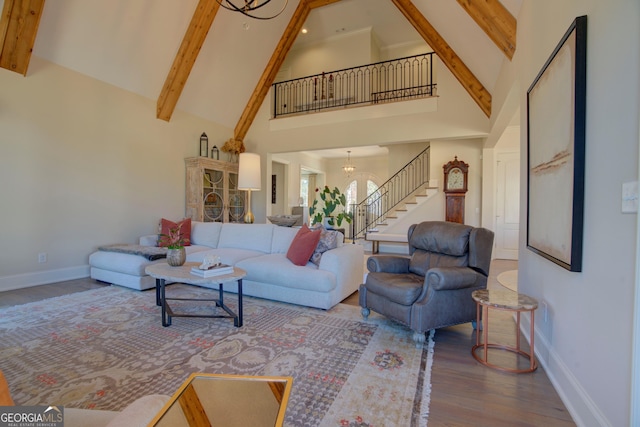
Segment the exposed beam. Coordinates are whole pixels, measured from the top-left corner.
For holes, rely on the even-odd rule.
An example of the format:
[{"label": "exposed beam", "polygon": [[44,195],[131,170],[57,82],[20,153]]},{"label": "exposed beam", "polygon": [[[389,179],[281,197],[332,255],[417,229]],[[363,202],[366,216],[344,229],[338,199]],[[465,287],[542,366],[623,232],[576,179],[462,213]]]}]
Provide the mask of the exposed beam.
[{"label": "exposed beam", "polygon": [[410,0],[391,0],[398,8],[418,32],[467,91],[488,117],[491,115],[491,105],[492,99],[491,95],[458,56]]},{"label": "exposed beam", "polygon": [[516,48],[516,28],[517,24],[516,20],[506,8],[501,4],[499,0],[457,0],[458,2],[511,61]]},{"label": "exposed beam", "polygon": [[259,109],[267,95],[270,88],[273,83],[278,72],[288,53],[306,20],[308,15],[312,9],[328,5],[341,0],[301,0],[292,17],[271,57],[242,114],[234,130],[234,139],[243,140],[257,114]]},{"label": "exposed beam", "polygon": [[219,8],[219,4],[214,0],[200,0],[197,6],[189,26],[185,34],[181,45],[166,79],[162,90],[157,101],[157,118],[164,120],[169,121],[180,97],[201,48],[205,40]]},{"label": "exposed beam", "polygon": [[4,0],[4,5],[2,15],[0,19],[0,67],[15,72],[26,75],[37,33],[40,20],[44,6],[45,0]]}]

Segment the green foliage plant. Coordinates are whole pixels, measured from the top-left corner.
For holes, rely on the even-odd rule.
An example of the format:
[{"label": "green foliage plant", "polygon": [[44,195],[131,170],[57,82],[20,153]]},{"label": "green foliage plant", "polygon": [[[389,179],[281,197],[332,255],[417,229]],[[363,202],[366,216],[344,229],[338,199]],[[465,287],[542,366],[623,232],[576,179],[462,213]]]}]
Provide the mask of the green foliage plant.
[{"label": "green foliage plant", "polygon": [[319,194],[324,206],[319,207],[319,200],[316,198],[309,209],[309,214],[312,219],[312,224],[322,223],[324,218],[328,218],[328,224],[331,226],[340,226],[344,220],[348,223],[352,223],[352,214],[346,211],[347,205],[347,200],[345,195],[336,187],[331,191],[327,185],[321,190],[318,188],[314,191]]}]

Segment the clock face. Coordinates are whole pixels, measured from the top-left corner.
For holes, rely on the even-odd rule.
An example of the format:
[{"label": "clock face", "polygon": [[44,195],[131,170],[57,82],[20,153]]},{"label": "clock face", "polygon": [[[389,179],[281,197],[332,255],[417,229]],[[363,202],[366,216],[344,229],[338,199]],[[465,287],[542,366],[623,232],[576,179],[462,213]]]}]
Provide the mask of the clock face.
[{"label": "clock face", "polygon": [[462,189],[464,188],[464,176],[460,168],[454,168],[449,171],[448,175],[447,184],[447,189],[451,190]]}]

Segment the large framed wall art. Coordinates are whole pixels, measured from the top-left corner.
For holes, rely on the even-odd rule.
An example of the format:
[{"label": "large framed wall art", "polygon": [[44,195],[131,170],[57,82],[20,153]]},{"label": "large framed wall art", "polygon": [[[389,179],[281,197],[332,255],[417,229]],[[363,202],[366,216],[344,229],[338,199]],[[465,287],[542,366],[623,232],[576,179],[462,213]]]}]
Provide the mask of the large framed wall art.
[{"label": "large framed wall art", "polygon": [[584,192],[586,96],[586,56],[587,16],[582,16],[575,19],[527,91],[528,178],[527,183],[527,248],[570,271],[580,272],[582,267]]}]

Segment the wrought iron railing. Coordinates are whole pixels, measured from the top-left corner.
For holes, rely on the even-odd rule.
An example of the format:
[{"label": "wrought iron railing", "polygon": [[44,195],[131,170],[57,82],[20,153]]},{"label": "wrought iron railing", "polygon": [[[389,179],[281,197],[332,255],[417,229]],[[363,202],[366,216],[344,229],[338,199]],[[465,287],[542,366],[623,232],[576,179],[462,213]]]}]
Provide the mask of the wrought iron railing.
[{"label": "wrought iron railing", "polygon": [[273,118],[285,115],[315,112],[326,109],[343,108],[347,106],[366,104],[374,104],[391,101],[429,97],[436,95],[436,85],[433,81],[433,52],[363,66],[323,73],[273,84]]},{"label": "wrought iron railing", "polygon": [[359,203],[351,206],[351,210],[354,214],[353,217],[351,235],[354,242],[357,238],[365,237],[366,233],[376,228],[378,224],[384,222],[389,212],[407,197],[429,181],[430,148],[427,147],[399,171],[378,188],[378,190]]}]

